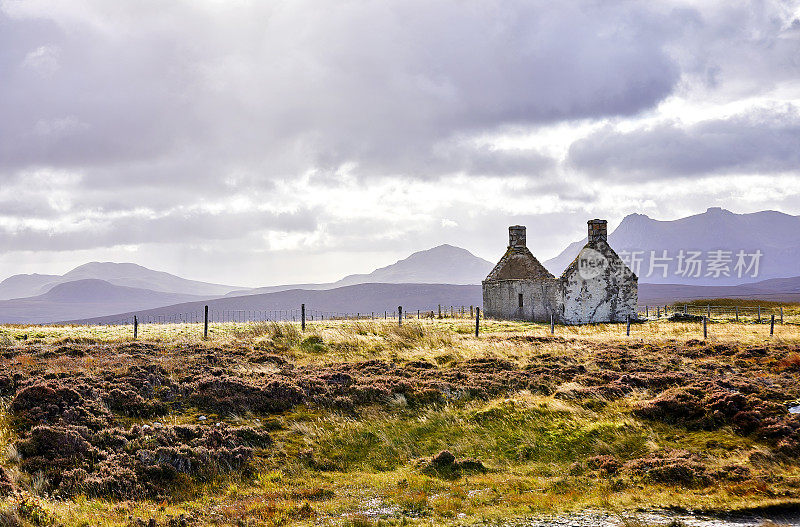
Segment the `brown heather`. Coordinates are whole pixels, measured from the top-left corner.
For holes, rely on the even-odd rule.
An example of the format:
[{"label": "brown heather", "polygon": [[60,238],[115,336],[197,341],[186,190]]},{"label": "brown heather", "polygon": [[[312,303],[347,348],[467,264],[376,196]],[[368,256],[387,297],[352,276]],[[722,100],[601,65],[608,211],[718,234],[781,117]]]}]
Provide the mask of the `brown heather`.
[{"label": "brown heather", "polygon": [[800,332],[797,325],[783,325],[771,339],[764,326],[711,323],[709,342],[698,340],[698,325],[660,321],[635,326],[629,339],[619,325],[558,328],[555,336],[543,325],[485,321],[485,334],[476,339],[468,321],[444,320],[403,325],[368,321],[312,323],[305,334],[295,325],[278,323],[213,325],[209,341],[197,339],[197,326],[142,326],[139,341],[131,341],[128,328],[50,327],[0,327],[0,397],[0,492],[7,497],[0,511],[0,525],[232,525],[444,523],[498,520],[591,508],[620,512],[644,506],[731,509],[800,502],[800,417],[787,409],[800,399]]}]

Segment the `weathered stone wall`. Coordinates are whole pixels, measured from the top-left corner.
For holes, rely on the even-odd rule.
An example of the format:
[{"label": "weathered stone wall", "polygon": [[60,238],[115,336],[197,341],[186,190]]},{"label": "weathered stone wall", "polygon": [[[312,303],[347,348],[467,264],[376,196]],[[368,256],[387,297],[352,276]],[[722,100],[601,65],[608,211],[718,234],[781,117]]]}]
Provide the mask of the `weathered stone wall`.
[{"label": "weathered stone wall", "polygon": [[560,279],[563,296],[563,322],[569,324],[579,324],[603,322],[624,322],[628,316],[635,320],[638,300],[638,279],[624,264],[604,240],[587,246],[567,269]]},{"label": "weathered stone wall", "polygon": [[[560,286],[557,280],[553,279],[514,279],[486,281],[483,285],[483,303],[485,316],[492,318],[549,322],[551,312],[558,321],[564,308],[561,301]],[[519,307],[520,294],[522,297],[522,307]]]}]

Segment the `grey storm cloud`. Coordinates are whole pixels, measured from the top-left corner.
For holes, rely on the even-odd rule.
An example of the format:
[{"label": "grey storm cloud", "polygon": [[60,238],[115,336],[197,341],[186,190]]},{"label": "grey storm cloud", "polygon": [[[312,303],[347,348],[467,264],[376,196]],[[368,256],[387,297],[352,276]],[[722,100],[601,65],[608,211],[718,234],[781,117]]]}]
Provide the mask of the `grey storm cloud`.
[{"label": "grey storm cloud", "polygon": [[569,162],[585,171],[611,173],[622,179],[663,178],[725,173],[771,173],[797,170],[800,164],[800,109],[791,104],[778,107],[753,109],[741,114],[726,118],[704,120],[687,126],[676,121],[662,123],[646,129],[621,132],[610,125],[574,143],[569,150]]},{"label": "grey storm cloud", "polygon": [[[610,181],[748,170],[787,170],[797,167],[797,109],[790,107],[745,111],[738,117],[684,126],[669,120],[650,126],[615,126],[651,114],[670,98],[734,100],[765,95],[800,78],[798,2],[759,0],[748,2],[651,2],[491,0],[393,0],[220,2],[216,1],[0,0],[0,246],[14,250],[73,250],[133,244],[181,244],[202,239],[239,240],[245,248],[255,232],[323,233],[326,222],[345,248],[353,236],[345,231],[361,217],[325,201],[325,192],[355,181],[364,188],[413,179],[432,185],[451,175],[522,179],[508,197],[547,195],[586,209],[598,193],[592,186],[581,188],[581,177],[603,170]],[[485,140],[600,122],[611,123],[572,145],[566,160],[535,140],[520,148]],[[399,217],[364,232],[361,239],[416,236]],[[456,214],[444,190],[422,214],[429,226]],[[485,197],[476,195],[460,209],[479,208]],[[252,207],[297,211],[292,213],[252,212]],[[248,213],[226,204],[241,198]],[[213,217],[195,210],[215,210]]]},{"label": "grey storm cloud", "polygon": [[287,232],[309,232],[316,228],[316,213],[312,210],[299,210],[294,212],[276,213],[263,211],[238,213],[213,214],[198,212],[180,212],[156,218],[140,217],[120,217],[95,220],[84,220],[85,225],[78,229],[55,233],[27,227],[16,229],[0,227],[0,246],[11,247],[23,251],[52,251],[92,249],[122,245],[149,243],[174,243],[178,241],[186,243],[211,243],[223,240],[244,239],[255,233],[269,229]]},{"label": "grey storm cloud", "polygon": [[[1,168],[6,171],[36,165],[103,169],[106,178],[115,177],[107,169],[131,163],[202,154],[217,171],[235,163],[259,167],[265,176],[290,174],[309,168],[326,168],[350,162],[363,163],[367,172],[396,174],[443,163],[431,147],[460,135],[514,125],[637,113],[669,95],[681,73],[662,46],[680,17],[633,4],[612,6],[595,2],[560,5],[542,2],[459,2],[452,0],[432,2],[264,3],[219,14],[185,3],[89,3],[94,16],[85,19],[56,10],[33,13],[9,6],[0,21],[6,31],[0,32],[0,67],[8,75],[0,87]],[[492,158],[485,155],[477,170],[493,172]],[[499,170],[509,162],[500,152],[495,155]]]}]

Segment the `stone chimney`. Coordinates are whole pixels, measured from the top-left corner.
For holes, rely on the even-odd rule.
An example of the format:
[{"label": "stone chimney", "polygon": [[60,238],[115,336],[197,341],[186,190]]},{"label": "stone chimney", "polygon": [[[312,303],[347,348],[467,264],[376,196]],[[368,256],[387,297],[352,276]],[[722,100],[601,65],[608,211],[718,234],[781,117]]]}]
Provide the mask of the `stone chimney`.
[{"label": "stone chimney", "polygon": [[509,247],[526,247],[526,226],[515,225],[517,226],[509,226]]},{"label": "stone chimney", "polygon": [[589,243],[594,243],[601,240],[607,242],[607,221],[598,219],[588,220],[588,239]]}]

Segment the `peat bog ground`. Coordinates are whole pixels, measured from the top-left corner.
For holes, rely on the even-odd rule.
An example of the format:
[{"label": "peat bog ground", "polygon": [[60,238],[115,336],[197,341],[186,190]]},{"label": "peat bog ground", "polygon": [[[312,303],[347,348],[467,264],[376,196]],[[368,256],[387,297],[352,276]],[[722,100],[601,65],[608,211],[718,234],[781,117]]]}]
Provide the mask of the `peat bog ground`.
[{"label": "peat bog ground", "polygon": [[361,321],[314,322],[304,333],[290,323],[217,324],[204,342],[196,325],[144,325],[133,342],[129,327],[84,327],[0,326],[0,525],[248,525],[533,524],[547,514],[576,519],[589,512],[623,524],[651,525],[665,518],[679,526],[688,512],[792,515],[800,501],[800,415],[791,411],[800,400],[800,326],[791,317],[770,336],[766,325],[711,323],[707,342],[696,324],[662,321],[636,324],[627,338],[622,324],[550,329],[536,324],[485,321],[479,339],[468,321],[447,319],[405,323]]}]

